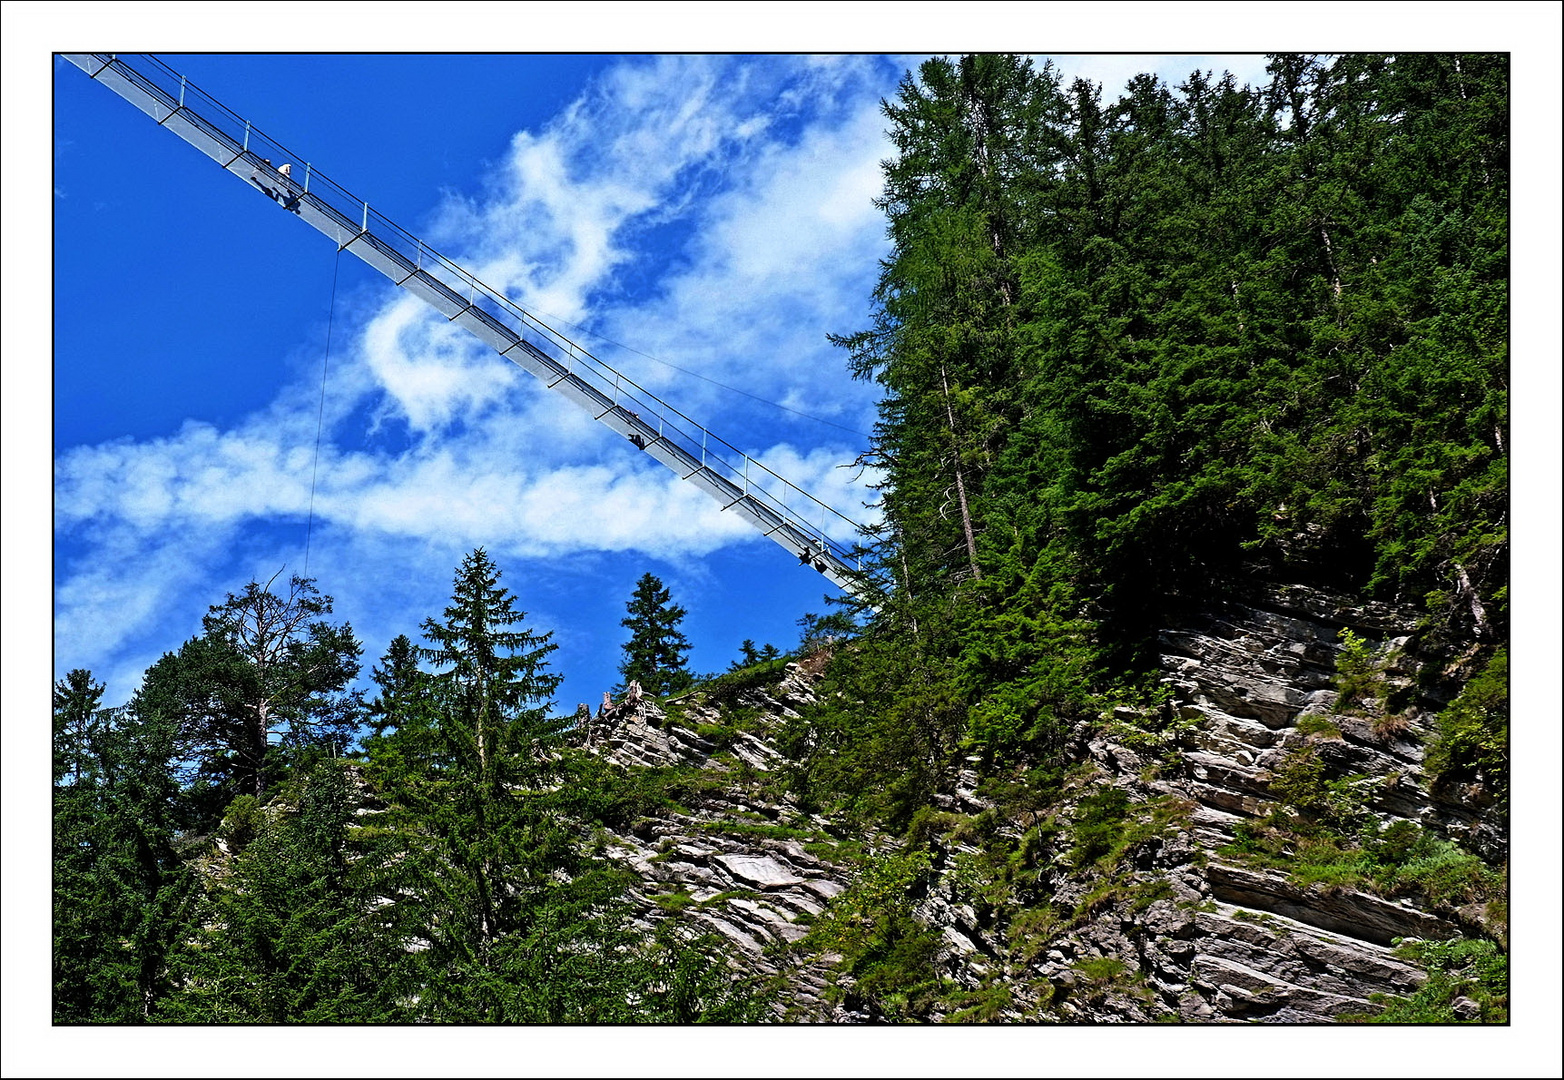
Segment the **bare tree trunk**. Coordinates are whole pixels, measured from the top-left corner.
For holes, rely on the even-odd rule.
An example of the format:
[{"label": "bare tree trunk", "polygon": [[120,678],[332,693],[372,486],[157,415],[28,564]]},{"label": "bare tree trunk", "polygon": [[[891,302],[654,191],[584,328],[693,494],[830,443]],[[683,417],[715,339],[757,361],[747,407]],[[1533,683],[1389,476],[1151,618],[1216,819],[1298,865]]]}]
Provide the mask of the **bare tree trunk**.
[{"label": "bare tree trunk", "polygon": [[[975,538],[960,460],[959,446],[957,446],[954,463],[954,471],[964,537],[971,569],[975,579],[981,578],[975,547]],[[942,363],[941,367],[942,387],[944,392],[949,428],[955,443],[957,434],[946,369]]]},{"label": "bare tree trunk", "polygon": [[1333,246],[1328,232],[1322,224],[1318,230],[1323,242],[1327,263],[1332,279],[1333,292],[1336,300],[1340,300],[1343,286],[1334,256]]},{"label": "bare tree trunk", "polygon": [[1479,599],[1476,589],[1472,584],[1464,567],[1459,563],[1454,563],[1457,574],[1459,592],[1466,600],[1474,620],[1476,632],[1479,637],[1488,637],[1488,627],[1485,610]]},{"label": "bare tree trunk", "polygon": [[[1451,560],[1457,574],[1457,587],[1458,595],[1465,599],[1474,620],[1476,633],[1480,637],[1488,637],[1488,624],[1485,610],[1464,566],[1458,562]],[[1428,500],[1434,513],[1438,513],[1438,502],[1431,489],[1428,493]]]}]

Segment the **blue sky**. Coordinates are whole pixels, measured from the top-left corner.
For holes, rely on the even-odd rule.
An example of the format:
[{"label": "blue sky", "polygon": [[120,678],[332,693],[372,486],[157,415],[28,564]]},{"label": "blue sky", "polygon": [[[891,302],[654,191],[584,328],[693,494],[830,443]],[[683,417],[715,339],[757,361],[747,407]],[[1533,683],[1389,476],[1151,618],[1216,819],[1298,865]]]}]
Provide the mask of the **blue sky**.
[{"label": "blue sky", "polygon": [[[536,629],[554,632],[563,710],[615,684],[625,603],[641,573],[657,573],[685,608],[694,670],[723,670],[745,638],[791,648],[802,613],[824,611],[825,581],[393,286],[121,101],[62,60],[54,71],[55,674],[83,665],[109,684],[108,701],[126,700],[146,666],[196,632],[208,604],[281,570],[310,572],[364,641],[367,663],[444,606],[460,556],[485,546]],[[870,518],[868,477],[850,468],[874,422],[873,387],[852,381],[826,335],[865,327],[885,226],[873,204],[887,147],[879,105],[916,58],[872,56],[316,56],[163,54],[164,62],[385,214],[800,486],[859,520]],[[1060,69],[1116,84],[1147,66],[1177,82],[1196,65],[1261,78],[1262,58],[1060,57]],[[331,352],[318,464],[314,447],[329,323]]]}]

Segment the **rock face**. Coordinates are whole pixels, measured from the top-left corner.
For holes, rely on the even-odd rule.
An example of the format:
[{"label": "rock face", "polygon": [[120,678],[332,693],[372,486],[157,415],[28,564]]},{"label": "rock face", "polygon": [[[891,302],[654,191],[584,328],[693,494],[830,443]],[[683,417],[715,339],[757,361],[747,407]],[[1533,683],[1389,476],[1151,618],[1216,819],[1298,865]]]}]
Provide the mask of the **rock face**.
[{"label": "rock face", "polygon": [[[1282,872],[1252,868],[1221,852],[1238,837],[1238,826],[1269,811],[1272,771],[1299,747],[1311,747],[1331,777],[1362,775],[1365,804],[1384,824],[1406,819],[1498,859],[1504,854],[1505,833],[1480,807],[1429,795],[1422,771],[1429,687],[1413,685],[1418,673],[1409,617],[1385,607],[1352,608],[1315,590],[1287,586],[1223,604],[1162,634],[1164,680],[1175,696],[1154,725],[1127,708],[1081,734],[1079,756],[1090,765],[1067,792],[1058,821],[1090,794],[1116,788],[1148,824],[1111,888],[1094,888],[1074,874],[1061,844],[1042,860],[1036,887],[1064,917],[1035,926],[1021,924],[1004,902],[988,903],[969,884],[974,848],[949,840],[936,844],[931,875],[915,915],[939,935],[938,964],[948,984],[1000,995],[988,1019],[1081,1022],[1328,1022],[1342,1013],[1373,1011],[1370,994],[1408,995],[1425,975],[1391,953],[1396,937],[1447,938],[1467,929],[1439,915],[1348,888],[1294,885]],[[801,960],[786,948],[853,879],[853,870],[797,836],[840,837],[831,822],[804,814],[773,784],[763,797],[718,785],[694,808],[645,820],[623,841],[619,856],[642,876],[647,919],[677,907],[734,943],[737,964],[786,979],[792,996],[785,1016],[842,1022],[872,1018],[826,999],[830,956]],[[717,705],[687,700],[677,721],[635,693],[602,709],[583,732],[586,745],[627,767],[683,763],[722,775],[764,776],[782,761],[766,736],[764,718],[788,717],[814,697],[810,673],[792,663],[778,686],[748,690],[742,705],[763,720],[754,731],[726,734],[726,747],[696,732],[721,720]],[[1381,659],[1381,693],[1401,706],[1391,721],[1339,714],[1334,675],[1344,626],[1363,637]],[[974,791],[975,773],[962,772],[939,801],[952,814],[980,815],[988,806]]]},{"label": "rock face", "polygon": [[[804,813],[763,779],[782,759],[775,747],[752,733],[723,731],[723,747],[692,729],[719,721],[722,710],[696,696],[681,703],[681,724],[632,685],[620,702],[609,701],[580,729],[583,745],[625,768],[691,765],[711,774],[716,788],[691,796],[689,809],[648,815],[618,839],[615,857],[641,877],[643,884],[636,896],[647,924],[676,911],[701,930],[718,934],[734,946],[729,958],[736,968],[785,981],[789,994],[777,1013],[779,1019],[853,1022],[867,1017],[824,1000],[830,959],[794,956],[787,947],[805,937],[808,923],[848,886],[849,870],[805,849],[834,847],[830,823]],[[811,677],[797,663],[788,665],[778,685],[744,691],[736,703],[775,722],[814,700]]]}]

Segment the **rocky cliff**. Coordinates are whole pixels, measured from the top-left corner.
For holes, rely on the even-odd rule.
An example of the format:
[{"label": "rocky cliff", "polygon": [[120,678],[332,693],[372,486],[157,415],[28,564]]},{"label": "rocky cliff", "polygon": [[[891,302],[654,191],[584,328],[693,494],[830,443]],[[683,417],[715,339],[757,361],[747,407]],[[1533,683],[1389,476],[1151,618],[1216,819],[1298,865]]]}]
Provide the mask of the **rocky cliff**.
[{"label": "rocky cliff", "polygon": [[[1432,718],[1450,691],[1418,651],[1412,618],[1385,606],[1353,607],[1314,589],[1285,586],[1222,602],[1161,632],[1164,701],[1117,706],[1076,730],[1075,769],[1043,806],[968,770],[951,776],[940,804],[905,837],[863,835],[796,806],[778,778],[777,728],[813,702],[818,664],[790,664],[775,677],[701,690],[661,706],[633,692],[579,725],[586,746],[628,769],[681,770],[691,776],[679,807],[649,814],[618,838],[614,855],[641,875],[639,902],[649,923],[677,910],[731,942],[735,966],[772,976],[782,991],[781,1018],[841,1021],[880,1019],[885,1013],[809,932],[878,860],[920,850],[906,899],[925,934],[933,987],[906,1004],[902,1018],[1091,1022],[1323,1022],[1377,1010],[1372,995],[1406,996],[1426,978],[1420,966],[1394,954],[1394,941],[1504,932],[1492,908],[1297,872],[1292,833],[1272,830],[1270,850],[1257,839],[1285,804],[1277,777],[1308,779],[1324,810],[1366,837],[1423,835],[1460,844],[1496,864],[1506,856],[1504,824],[1479,790],[1433,791],[1422,767]],[[1343,650],[1369,662],[1342,695]]]}]

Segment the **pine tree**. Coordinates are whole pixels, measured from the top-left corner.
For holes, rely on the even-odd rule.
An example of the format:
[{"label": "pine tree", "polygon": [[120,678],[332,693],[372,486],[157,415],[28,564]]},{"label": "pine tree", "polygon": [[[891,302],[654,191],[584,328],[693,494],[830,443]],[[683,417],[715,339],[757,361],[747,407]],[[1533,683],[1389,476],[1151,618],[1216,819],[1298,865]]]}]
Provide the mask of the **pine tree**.
[{"label": "pine tree", "polygon": [[693,678],[686,665],[685,655],[692,646],[678,628],[687,613],[683,607],[672,603],[670,591],[650,572],[643,574],[627,606],[628,616],[620,624],[631,630],[631,639],[623,645],[624,659],[619,668],[626,684],[637,681],[645,692],[660,697],[680,692],[693,684]]},{"label": "pine tree", "polygon": [[1013,334],[1017,319],[1017,260],[1038,225],[1040,193],[1058,152],[1050,130],[1064,104],[1051,69],[1035,72],[1028,61],[1011,55],[932,59],[902,81],[896,100],[884,106],[897,156],[885,164],[886,191],[876,204],[887,212],[894,248],[876,287],[876,326],[871,330],[832,339],[851,350],[850,370],[859,378],[873,378],[886,389],[872,457],[886,469],[885,516],[891,530],[887,569],[908,589],[911,578],[933,579],[942,592],[954,581],[981,579],[980,539],[985,527],[980,507],[986,474],[1016,418],[1012,388],[1020,383]]},{"label": "pine tree", "polygon": [[514,963],[553,915],[555,893],[581,878],[583,870],[565,816],[555,812],[567,770],[558,753],[564,721],[547,717],[547,705],[561,678],[547,670],[547,656],[556,648],[548,635],[530,631],[486,552],[480,548],[464,558],[456,574],[452,598],[441,619],[427,619],[422,627],[430,645],[416,651],[433,670],[419,679],[427,716],[423,722],[400,725],[373,749],[374,776],[392,804],[403,847],[395,922],[410,940],[417,940],[422,983],[415,1015],[433,1021],[474,1022],[540,1019],[518,1005]]},{"label": "pine tree", "polygon": [[740,646],[740,657],[730,664],[728,671],[738,671],[762,663],[777,659],[781,654],[774,644],[768,643],[758,648],[752,639],[744,639]]},{"label": "pine tree", "polygon": [[[558,734],[544,712],[562,677],[547,671],[547,656],[556,649],[549,633],[538,635],[521,627],[526,614],[516,610],[513,596],[498,584],[500,572],[481,547],[465,558],[458,570],[451,604],[445,609],[443,621],[426,618],[422,630],[432,645],[418,649],[420,658],[435,668],[426,682],[448,731],[462,730],[470,740],[479,780],[492,789],[503,781],[504,764],[534,741]],[[497,750],[513,752],[491,765]]]},{"label": "pine tree", "polygon": [[95,781],[99,772],[97,757],[101,745],[104,720],[99,707],[106,686],[93,680],[90,671],[75,668],[55,685],[53,692],[54,759],[53,764],[54,784],[76,789]]},{"label": "pine tree", "polygon": [[759,1006],[746,987],[730,985],[712,942],[693,942],[665,935],[654,942],[634,924],[625,892],[635,879],[588,850],[602,810],[602,786],[613,782],[596,759],[584,759],[562,741],[568,718],[549,718],[546,708],[561,678],[548,671],[549,636],[525,629],[525,615],[499,581],[500,572],[481,549],[463,559],[444,618],[423,624],[429,645],[418,654],[434,670],[420,677],[423,720],[400,725],[372,747],[371,777],[391,805],[382,828],[399,845],[388,893],[398,898],[385,915],[405,945],[415,946],[406,1020],[468,1023],[579,1023],[759,1019]]}]

